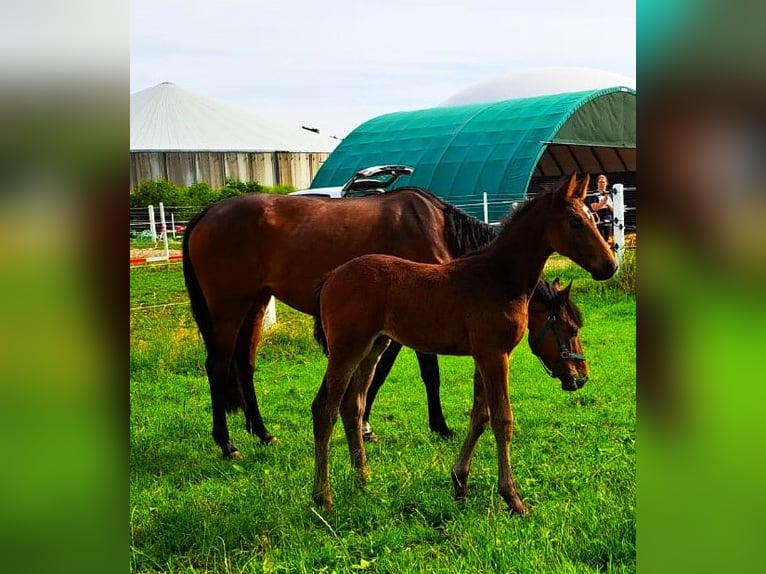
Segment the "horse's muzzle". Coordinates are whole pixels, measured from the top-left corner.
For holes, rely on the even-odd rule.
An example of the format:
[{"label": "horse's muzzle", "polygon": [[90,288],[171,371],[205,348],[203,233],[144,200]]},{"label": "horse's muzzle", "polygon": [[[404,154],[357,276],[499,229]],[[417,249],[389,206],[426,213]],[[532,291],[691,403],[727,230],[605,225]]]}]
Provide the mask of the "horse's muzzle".
[{"label": "horse's muzzle", "polygon": [[586,375],[584,376],[574,376],[570,378],[566,378],[561,380],[561,386],[562,390],[567,391],[574,391],[578,390],[583,387],[588,380],[588,376]]},{"label": "horse's muzzle", "polygon": [[618,264],[616,260],[612,260],[611,262],[607,262],[598,268],[591,271],[591,275],[594,280],[601,281],[606,280],[612,277],[616,272],[618,268]]}]

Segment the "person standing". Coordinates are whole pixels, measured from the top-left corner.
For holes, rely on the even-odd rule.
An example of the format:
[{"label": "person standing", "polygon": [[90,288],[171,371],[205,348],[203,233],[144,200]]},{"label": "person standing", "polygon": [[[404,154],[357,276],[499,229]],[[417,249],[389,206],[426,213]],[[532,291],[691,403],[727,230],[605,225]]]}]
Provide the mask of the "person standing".
[{"label": "person standing", "polygon": [[608,241],[612,233],[613,219],[613,212],[614,208],[610,191],[607,190],[608,180],[604,174],[600,174],[597,178],[597,191],[592,197],[589,204],[590,209],[596,216],[597,227],[605,241]]}]

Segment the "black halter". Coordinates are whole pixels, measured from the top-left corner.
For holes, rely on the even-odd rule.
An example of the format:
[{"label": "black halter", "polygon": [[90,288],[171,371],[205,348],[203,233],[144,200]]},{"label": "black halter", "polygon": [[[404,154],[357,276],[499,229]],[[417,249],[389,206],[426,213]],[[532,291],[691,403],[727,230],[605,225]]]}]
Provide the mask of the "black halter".
[{"label": "black halter", "polygon": [[567,360],[578,360],[585,361],[585,357],[583,354],[571,352],[567,347],[561,337],[556,326],[558,318],[555,313],[549,315],[545,324],[529,344],[533,352],[538,358],[546,371],[550,376],[555,378],[555,376],[542,359],[535,349],[536,346],[549,329],[552,331],[561,350],[561,354],[557,363],[557,365]]}]

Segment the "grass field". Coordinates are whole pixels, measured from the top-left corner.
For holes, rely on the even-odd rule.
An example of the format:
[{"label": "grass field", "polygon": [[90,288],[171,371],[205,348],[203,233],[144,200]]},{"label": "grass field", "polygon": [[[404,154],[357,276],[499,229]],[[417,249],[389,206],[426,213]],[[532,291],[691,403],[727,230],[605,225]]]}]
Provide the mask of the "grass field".
[{"label": "grass field", "polygon": [[130,567],[136,572],[635,572],[635,296],[618,288],[619,280],[596,284],[582,271],[554,259],[546,277],[574,278],[573,296],[586,318],[581,337],[590,368],[590,382],[577,393],[561,392],[559,382],[548,377],[522,341],[511,362],[510,388],[515,418],[512,459],[520,494],[530,510],[525,517],[509,516],[496,488],[497,468],[494,440],[489,431],[480,439],[469,480],[472,496],[464,503],[453,500],[450,473],[467,428],[472,396],[472,363],[470,358],[441,357],[444,416],[457,435],[447,442],[428,431],[425,395],[413,351],[403,351],[373,409],[371,421],[381,440],[367,447],[372,479],[364,491],[354,487],[341,423],[336,424],[330,467],[336,505],[332,513],[312,507],[313,449],[310,407],[327,363],[311,336],[311,319],[277,303],[278,326],[267,335],[259,356],[256,385],[264,420],[281,443],[265,448],[245,432],[241,412],[228,418],[233,441],[244,457],[235,461],[223,460],[211,436],[210,396],[204,370],[204,350],[187,304],[180,264],[131,268]]}]

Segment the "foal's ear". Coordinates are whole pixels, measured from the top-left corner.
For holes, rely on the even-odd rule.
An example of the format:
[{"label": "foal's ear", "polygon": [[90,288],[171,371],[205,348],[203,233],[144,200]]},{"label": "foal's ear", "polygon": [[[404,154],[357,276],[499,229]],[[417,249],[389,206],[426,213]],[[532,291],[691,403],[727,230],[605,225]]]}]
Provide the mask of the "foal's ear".
[{"label": "foal's ear", "polygon": [[573,172],[570,177],[569,181],[565,189],[564,198],[569,199],[576,196],[578,192],[577,187],[577,176],[576,172]]},{"label": "foal's ear", "polygon": [[573,172],[565,189],[564,196],[565,200],[571,200],[575,199],[584,200],[587,194],[589,182],[589,175],[586,174],[580,183],[579,188],[577,182],[577,173]]},{"label": "foal's ear", "polygon": [[580,187],[578,193],[579,199],[584,201],[586,197],[589,184],[589,174],[586,173],[583,178],[581,182]]},{"label": "foal's ear", "polygon": [[569,296],[572,285],[572,281],[563,289],[559,290],[557,288],[554,300],[556,305],[561,309],[566,305],[569,300]]}]

